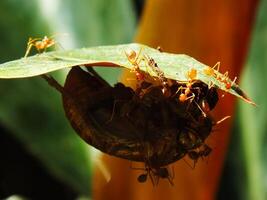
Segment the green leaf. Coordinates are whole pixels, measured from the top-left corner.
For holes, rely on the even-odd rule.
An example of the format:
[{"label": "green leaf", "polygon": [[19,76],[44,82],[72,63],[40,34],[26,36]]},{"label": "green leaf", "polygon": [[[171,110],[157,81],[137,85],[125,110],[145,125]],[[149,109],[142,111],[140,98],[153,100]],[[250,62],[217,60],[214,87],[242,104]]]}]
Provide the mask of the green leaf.
[{"label": "green leaf", "polygon": [[[176,54],[164,53],[144,45],[132,43],[134,44],[130,44],[109,46],[102,46],[63,51],[57,51],[36,55],[31,57],[23,58],[0,65],[0,78],[19,78],[36,76],[61,69],[78,65],[93,66],[103,66],[124,67],[129,69],[133,69],[133,65],[129,61],[126,52],[131,51],[135,51],[140,58],[142,58],[146,55],[154,59],[164,74],[165,77],[171,79],[182,82],[186,82],[189,81],[188,72],[193,69],[197,70],[197,75],[196,79],[201,81],[209,85],[212,85],[243,99],[247,102],[255,105],[245,94],[239,87],[239,86],[216,70],[215,71],[216,76],[206,74],[205,72],[206,68],[210,69],[207,65],[203,64],[191,57],[183,54]],[[140,63],[139,66],[141,70],[148,73],[153,76],[157,76],[159,75],[153,72],[146,61],[140,59]],[[224,82],[223,82],[215,78],[219,76],[223,78],[227,78],[227,81],[231,84],[231,88],[227,89]]]}]

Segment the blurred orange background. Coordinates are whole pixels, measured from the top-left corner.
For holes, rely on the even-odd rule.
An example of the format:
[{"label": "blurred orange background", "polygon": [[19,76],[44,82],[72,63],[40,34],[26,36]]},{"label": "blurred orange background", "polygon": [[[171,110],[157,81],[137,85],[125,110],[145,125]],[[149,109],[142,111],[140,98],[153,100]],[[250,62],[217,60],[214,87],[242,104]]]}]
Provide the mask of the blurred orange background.
[{"label": "blurred orange background", "polygon": [[[213,66],[216,62],[221,61],[220,72],[229,71],[230,77],[239,76],[245,61],[253,23],[258,1],[254,0],[233,1],[227,0],[206,0],[202,1],[172,0],[147,0],[135,39],[136,42],[143,43],[155,48],[159,46],[166,52],[170,52],[187,54],[206,64]],[[93,183],[93,199],[97,200],[116,199],[138,200],[147,199],[185,199],[208,200],[215,199],[221,175],[231,129],[232,119],[230,119],[218,126],[210,136],[207,142],[213,149],[213,150],[207,161],[200,160],[193,170],[182,160],[173,164],[175,171],[174,187],[164,180],[161,180],[158,186],[155,187],[148,181],[142,184],[136,180],[141,171],[131,170],[131,162],[106,155],[102,155],[102,160],[109,169],[111,174],[111,179],[107,184],[100,181],[101,172],[96,168]],[[225,95],[219,102],[215,110],[212,115],[216,121],[227,115],[233,116],[235,103],[235,99],[229,95]],[[124,72],[122,79],[125,83],[132,74]]]}]

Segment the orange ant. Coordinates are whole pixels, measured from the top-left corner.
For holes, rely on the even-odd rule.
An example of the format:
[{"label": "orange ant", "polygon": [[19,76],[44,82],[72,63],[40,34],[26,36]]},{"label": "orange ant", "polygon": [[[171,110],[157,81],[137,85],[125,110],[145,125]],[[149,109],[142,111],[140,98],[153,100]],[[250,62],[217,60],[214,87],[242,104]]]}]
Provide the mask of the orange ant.
[{"label": "orange ant", "polygon": [[[207,76],[211,76],[215,78],[219,81],[225,85],[225,89],[227,90],[231,89],[232,86],[235,82],[237,78],[236,76],[234,80],[231,84],[231,82],[228,75],[228,71],[227,71],[222,75],[217,74],[216,71],[219,72],[220,64],[220,62],[217,62],[212,68],[208,66],[203,70],[204,74],[209,75]],[[209,87],[211,87],[210,85]],[[218,69],[215,69],[216,68]]]},{"label": "orange ant", "polygon": [[45,52],[47,48],[48,48],[56,44],[56,41],[53,39],[46,36],[43,37],[45,38],[29,38],[27,45],[27,47],[26,52],[24,57],[27,57],[30,52],[30,50],[33,48],[31,47],[35,47],[39,53]]},{"label": "orange ant", "polygon": [[145,78],[145,77],[144,73],[142,73],[139,67],[139,63],[143,60],[139,58],[141,57],[140,56],[142,49],[142,47],[137,54],[136,51],[132,50],[131,50],[128,52],[125,51],[125,55],[126,55],[129,62],[133,65],[133,69],[130,71],[135,72],[135,73],[137,80],[144,80]]},{"label": "orange ant", "polygon": [[[197,70],[193,68],[187,72],[188,82],[187,82],[185,87],[181,86],[179,88],[176,93],[177,94],[182,88],[183,90],[179,96],[179,100],[180,102],[184,102],[188,100],[191,102],[194,100],[195,96],[195,95],[191,90],[193,89],[192,87],[194,83],[194,81],[197,77]],[[204,117],[208,116],[206,114],[196,102],[195,102],[197,106],[202,113]],[[195,89],[199,89],[200,88],[193,88]]]},{"label": "orange ant", "polygon": [[[194,93],[191,93],[192,86],[193,84],[193,80],[195,80],[197,76],[197,70],[193,68],[190,70],[189,70],[187,74],[189,81],[187,82],[185,87],[181,86],[178,90],[177,92],[179,92],[180,89],[184,89],[184,91],[180,93],[179,100],[182,102],[184,102],[190,99],[191,99],[191,101],[194,99],[195,95]],[[189,97],[190,92],[191,94]]]},{"label": "orange ant", "polygon": [[[205,75],[206,74],[208,76],[214,76],[216,79],[217,75],[215,72],[216,71],[218,71],[220,66],[220,62],[217,62],[212,68],[208,66],[207,65],[203,71]],[[216,68],[218,69],[215,69]]]},{"label": "orange ant", "polygon": [[[206,74],[208,76],[210,76],[216,78],[218,80],[217,78],[221,78],[216,74],[216,71],[219,71],[220,63],[221,62],[217,62],[213,67],[208,66],[207,65],[203,71],[205,75]],[[209,85],[209,89],[210,88],[215,84],[210,83]],[[218,69],[215,69],[216,68]]]}]

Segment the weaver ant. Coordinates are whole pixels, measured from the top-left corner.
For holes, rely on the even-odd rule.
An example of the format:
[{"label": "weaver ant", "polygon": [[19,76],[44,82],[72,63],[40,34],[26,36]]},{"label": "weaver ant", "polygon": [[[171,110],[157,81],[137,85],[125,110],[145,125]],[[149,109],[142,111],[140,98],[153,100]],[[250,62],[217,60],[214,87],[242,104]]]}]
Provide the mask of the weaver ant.
[{"label": "weaver ant", "polygon": [[169,84],[168,85],[168,80],[165,76],[163,71],[159,68],[157,63],[156,63],[154,59],[147,55],[144,55],[144,60],[145,60],[148,67],[150,67],[151,70],[155,73],[162,84],[163,88],[162,89],[162,93],[164,94],[168,94]]},{"label": "weaver ant", "polygon": [[53,39],[46,36],[43,37],[45,38],[29,38],[27,45],[26,53],[25,53],[24,57],[27,57],[30,52],[30,50],[33,48],[31,47],[35,47],[38,52],[41,53],[46,51],[46,49],[56,44],[56,41]]},{"label": "weaver ant", "polygon": [[206,157],[212,152],[211,146],[210,148],[207,144],[203,144],[202,146],[204,149],[197,151],[193,150],[188,152],[188,154],[189,158],[193,160],[194,162],[194,164],[192,168],[195,168],[195,166],[199,158],[205,159],[203,158]]},{"label": "weaver ant", "polygon": [[[194,100],[195,94],[191,92],[192,87],[193,83],[193,80],[196,79],[197,75],[197,70],[193,68],[192,69],[188,71],[187,75],[188,79],[188,82],[187,82],[185,87],[181,86],[179,88],[177,92],[178,93],[181,89],[183,90],[179,96],[179,100],[182,102],[184,102],[190,99],[191,99],[192,102],[193,98]],[[190,96],[188,95],[191,94]]]},{"label": "weaver ant", "polygon": [[232,85],[233,85],[237,78],[236,76],[231,84],[231,80],[230,80],[228,75],[228,71],[227,71],[222,75],[216,73],[216,71],[219,72],[220,64],[220,62],[217,62],[212,68],[208,66],[203,70],[205,75],[211,76],[215,78],[219,81],[224,84],[226,90],[227,90],[231,89]]},{"label": "weaver ant", "polygon": [[173,181],[174,177],[174,172],[170,173],[167,167],[160,167],[154,168],[147,166],[146,165],[145,169],[138,168],[134,168],[134,169],[138,169],[145,170],[145,173],[139,175],[137,179],[139,183],[143,183],[147,181],[147,177],[149,177],[151,181],[153,186],[158,185],[160,178],[164,179],[168,179],[169,183],[173,186],[174,185]]},{"label": "weaver ant", "polygon": [[140,57],[141,51],[142,53],[142,47],[137,54],[136,51],[132,50],[131,50],[127,52],[125,50],[125,55],[126,55],[129,62],[133,65],[133,69],[130,70],[135,73],[137,80],[141,81],[145,79],[145,77],[144,73],[142,73],[139,67],[139,63],[143,60]]},{"label": "weaver ant", "polygon": [[[192,91],[192,89],[199,89],[197,90],[201,89],[197,87],[193,88],[193,84],[194,84],[197,77],[197,70],[193,68],[187,72],[188,81],[185,86],[180,86],[177,91],[176,94],[181,90],[183,90],[182,91],[179,96],[179,101],[182,102],[182,103],[187,101],[189,99],[191,103],[194,100],[195,96],[195,95]],[[196,101],[196,105],[202,113],[205,118],[206,116],[206,114],[201,108]]]}]

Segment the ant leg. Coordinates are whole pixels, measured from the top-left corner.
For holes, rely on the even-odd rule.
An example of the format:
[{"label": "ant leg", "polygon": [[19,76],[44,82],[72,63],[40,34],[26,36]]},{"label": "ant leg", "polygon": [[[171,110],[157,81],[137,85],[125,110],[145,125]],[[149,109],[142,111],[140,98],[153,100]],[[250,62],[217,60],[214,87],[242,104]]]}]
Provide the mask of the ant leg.
[{"label": "ant leg", "polygon": [[[139,58],[141,54],[142,50],[143,52],[143,47],[141,47],[140,50],[139,50],[135,60],[136,63],[138,64],[140,63],[142,59],[140,59]],[[139,59],[139,62],[137,63],[138,59]]]},{"label": "ant leg", "polygon": [[168,176],[168,180],[172,187],[173,186],[174,186],[173,178],[169,177]]},{"label": "ant leg", "polygon": [[195,95],[196,94],[192,93],[191,96],[187,97],[185,101],[190,100],[190,103],[192,103],[193,99],[194,101]]},{"label": "ant leg", "polygon": [[198,104],[196,101],[194,101],[197,106],[201,112],[204,117],[205,117],[206,119],[207,115]]},{"label": "ant leg", "polygon": [[[43,53],[45,53],[47,48],[49,47],[45,47],[43,50],[38,50],[39,54]],[[41,52],[42,53],[40,53],[40,52]]]},{"label": "ant leg", "polygon": [[232,82],[232,85],[236,82],[237,78],[236,76]]},{"label": "ant leg", "polygon": [[[211,68],[214,69],[217,71],[219,71],[220,67],[220,62],[218,62]],[[217,68],[217,69],[216,70],[216,68]]]},{"label": "ant leg", "polygon": [[197,161],[199,160],[197,159],[193,160],[194,164],[193,165],[193,169],[195,169]]},{"label": "ant leg", "polygon": [[228,78],[228,76],[229,72],[227,71],[222,75],[226,78]]},{"label": "ant leg", "polygon": [[191,166],[192,165],[188,163],[185,159],[184,157],[183,160],[192,170],[195,169]]},{"label": "ant leg", "polygon": [[48,47],[55,45],[56,50],[64,50],[64,48],[59,42],[55,42],[49,46]]},{"label": "ant leg", "polygon": [[25,53],[24,58],[26,58],[30,52],[31,48],[32,50],[33,44],[34,43],[28,43],[28,45]]},{"label": "ant leg", "polygon": [[115,114],[116,104],[123,101],[119,100],[115,100],[113,104],[113,107],[111,116],[109,120],[105,122],[107,123],[106,124],[110,123],[113,119]]},{"label": "ant leg", "polygon": [[214,83],[211,81],[209,81],[208,85],[208,89],[212,89],[210,88],[214,87],[215,83]]},{"label": "ant leg", "polygon": [[151,170],[149,169],[148,168],[147,172],[149,176],[153,186],[156,186],[154,178],[151,174]]},{"label": "ant leg", "polygon": [[214,125],[217,125],[230,118],[232,116],[226,116],[224,117],[215,123]]},{"label": "ant leg", "polygon": [[173,96],[177,95],[180,90],[185,89],[187,88],[183,86],[180,86],[176,92]]}]

